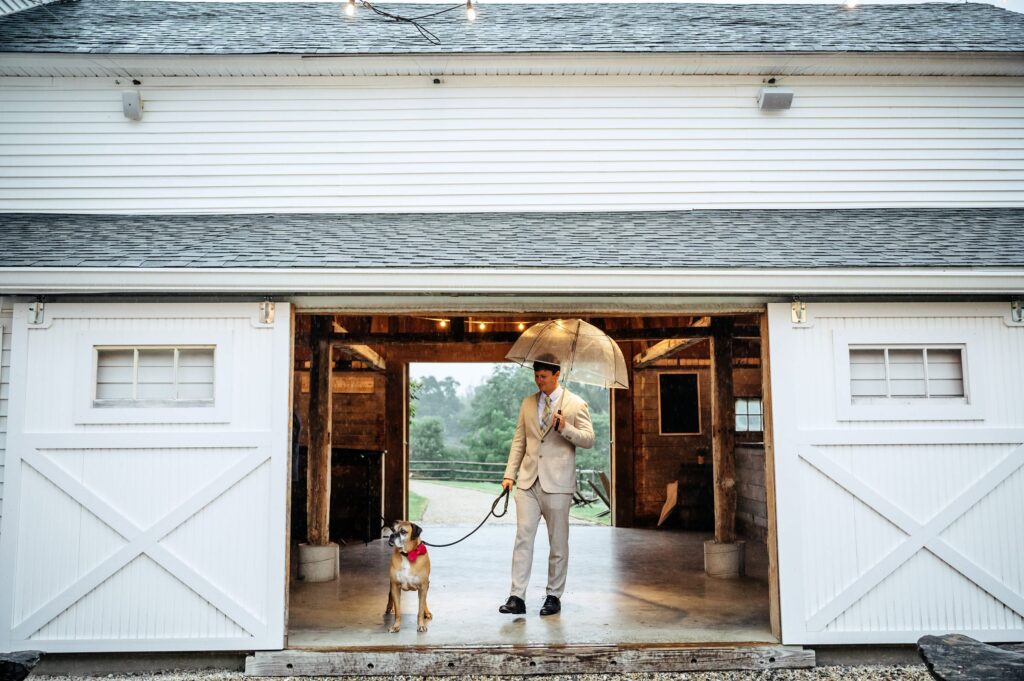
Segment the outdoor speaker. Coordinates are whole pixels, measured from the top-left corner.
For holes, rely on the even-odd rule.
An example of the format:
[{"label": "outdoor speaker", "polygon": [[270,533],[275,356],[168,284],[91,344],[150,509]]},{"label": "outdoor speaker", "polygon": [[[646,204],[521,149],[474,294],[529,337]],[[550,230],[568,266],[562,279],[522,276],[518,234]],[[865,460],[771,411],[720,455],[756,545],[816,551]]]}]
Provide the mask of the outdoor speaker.
[{"label": "outdoor speaker", "polygon": [[758,105],[760,110],[765,111],[770,111],[785,110],[791,108],[793,97],[793,90],[786,88],[765,87],[761,89],[758,98]]},{"label": "outdoor speaker", "polygon": [[126,118],[137,121],[142,119],[142,102],[140,93],[137,91],[122,91],[123,114]]}]

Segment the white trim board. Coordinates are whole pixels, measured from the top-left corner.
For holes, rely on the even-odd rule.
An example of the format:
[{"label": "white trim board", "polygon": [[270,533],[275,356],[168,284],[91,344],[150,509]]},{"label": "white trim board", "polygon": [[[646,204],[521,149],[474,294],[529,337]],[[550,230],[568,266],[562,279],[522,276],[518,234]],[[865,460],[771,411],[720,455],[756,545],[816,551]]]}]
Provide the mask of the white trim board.
[{"label": "white trim board", "polygon": [[27,77],[148,77],[299,76],[417,76],[428,77],[466,75],[618,75],[637,76],[656,75],[875,76],[1024,76],[1024,64],[1017,53],[873,53],[869,54],[821,53],[716,54],[704,53],[633,54],[585,52],[569,53],[519,53],[372,55],[235,55],[215,54],[159,55],[89,54],[86,60],[81,54],[6,54],[0,68],[0,76]]},{"label": "white trim board", "polygon": [[927,269],[923,268],[802,270],[796,269],[586,269],[353,269],[185,268],[165,269],[123,268],[38,268],[0,268],[0,293],[31,295],[80,293],[119,293],[142,292],[175,293],[495,293],[630,294],[729,295],[832,295],[967,294],[1018,295],[1024,292],[1024,268],[979,269]]}]

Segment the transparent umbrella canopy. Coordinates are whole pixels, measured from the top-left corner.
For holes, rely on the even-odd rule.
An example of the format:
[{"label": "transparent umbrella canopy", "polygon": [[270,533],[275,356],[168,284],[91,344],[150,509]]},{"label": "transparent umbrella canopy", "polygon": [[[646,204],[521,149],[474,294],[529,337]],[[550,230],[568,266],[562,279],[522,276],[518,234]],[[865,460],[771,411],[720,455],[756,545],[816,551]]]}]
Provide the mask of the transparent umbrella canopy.
[{"label": "transparent umbrella canopy", "polygon": [[534,324],[524,332],[506,355],[506,359],[532,369],[533,362],[543,355],[552,355],[560,362],[562,383],[574,382],[608,388],[628,388],[626,363],[620,349],[613,339],[596,327],[580,319],[565,320],[557,319]]}]

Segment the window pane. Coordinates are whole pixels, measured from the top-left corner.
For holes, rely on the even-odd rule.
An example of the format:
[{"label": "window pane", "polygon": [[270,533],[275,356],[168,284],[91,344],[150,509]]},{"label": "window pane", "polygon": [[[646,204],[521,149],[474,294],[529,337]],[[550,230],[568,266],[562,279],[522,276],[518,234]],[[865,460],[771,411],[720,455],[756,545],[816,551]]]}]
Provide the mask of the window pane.
[{"label": "window pane", "polygon": [[178,399],[185,400],[213,400],[213,382],[208,383],[179,383],[178,388]]},{"label": "window pane", "polygon": [[132,393],[134,353],[132,349],[97,350],[97,372],[96,399],[132,399]]},{"label": "window pane", "polygon": [[886,397],[884,354],[883,349],[854,349],[850,348],[850,368],[851,396],[855,398],[860,397]]},{"label": "window pane", "polygon": [[923,397],[927,394],[925,389],[923,349],[889,349],[890,392],[893,397]]},{"label": "window pane", "polygon": [[186,348],[179,350],[179,367],[213,367],[214,352],[214,348]]},{"label": "window pane", "polygon": [[762,400],[763,399],[759,398],[749,400],[750,407],[749,405],[748,413],[752,415],[763,415],[762,406]]},{"label": "window pane", "polygon": [[174,383],[142,383],[140,382],[137,387],[137,398],[140,400],[174,400]]},{"label": "window pane", "polygon": [[927,355],[929,378],[929,389],[931,396],[938,398],[964,397],[962,354],[961,349],[929,349]]},{"label": "window pane", "polygon": [[737,398],[735,406],[735,412],[737,416],[742,415],[746,415],[748,412],[748,403],[746,399],[742,398]]},{"label": "window pane", "polygon": [[740,432],[744,432],[748,430],[748,416],[746,415],[736,414],[736,431]]},{"label": "window pane", "polygon": [[763,430],[762,417],[760,416],[750,416],[749,430],[759,432]]}]

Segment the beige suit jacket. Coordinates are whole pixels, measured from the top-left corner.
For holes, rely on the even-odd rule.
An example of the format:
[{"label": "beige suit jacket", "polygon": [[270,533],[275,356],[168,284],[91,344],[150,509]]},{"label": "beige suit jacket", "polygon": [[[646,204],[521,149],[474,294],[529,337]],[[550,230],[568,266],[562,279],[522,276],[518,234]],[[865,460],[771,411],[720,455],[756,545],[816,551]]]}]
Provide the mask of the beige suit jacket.
[{"label": "beige suit jacket", "polygon": [[560,434],[550,426],[546,432],[541,431],[537,415],[539,392],[525,398],[522,403],[504,477],[515,480],[521,489],[529,489],[539,477],[542,490],[548,493],[573,493],[576,487],[575,447],[588,449],[593,446],[595,438],[588,407],[584,400],[563,387],[563,395],[555,410],[561,409],[565,424]]}]

